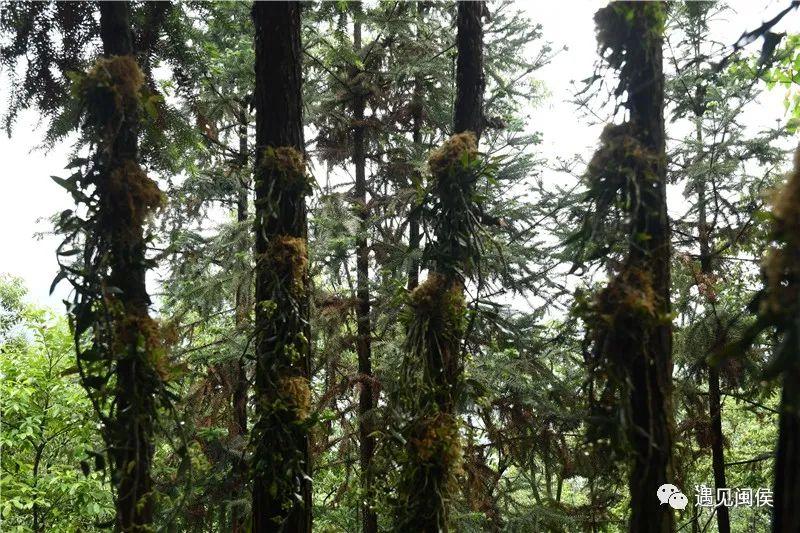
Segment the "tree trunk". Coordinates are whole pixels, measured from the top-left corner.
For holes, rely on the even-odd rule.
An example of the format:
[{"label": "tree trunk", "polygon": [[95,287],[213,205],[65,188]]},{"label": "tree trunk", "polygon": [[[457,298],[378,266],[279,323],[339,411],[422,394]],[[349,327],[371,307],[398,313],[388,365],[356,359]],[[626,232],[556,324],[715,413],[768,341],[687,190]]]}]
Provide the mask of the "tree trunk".
[{"label": "tree trunk", "polygon": [[419,285],[411,294],[411,305],[414,316],[407,331],[407,346],[411,353],[420,359],[425,383],[418,393],[418,411],[408,440],[407,463],[399,492],[404,504],[400,527],[404,531],[445,532],[449,530],[450,510],[458,490],[457,472],[461,467],[459,423],[456,408],[462,374],[461,347],[465,311],[463,273],[469,271],[473,264],[469,216],[473,216],[471,201],[474,176],[466,175],[461,161],[477,157],[477,143],[482,123],[482,98],[484,86],[481,16],[484,2],[457,2],[458,53],[454,118],[455,135],[431,157],[431,169],[435,176],[438,211],[434,222],[436,263],[425,282]]},{"label": "tree trunk", "polygon": [[[412,101],[413,112],[412,117],[412,142],[416,154],[419,151],[422,140],[421,130],[422,124],[423,108],[422,85],[420,78],[416,76],[414,82]],[[409,254],[417,254],[421,243],[419,208],[416,203],[412,203],[408,219],[409,223]],[[407,288],[410,292],[419,285],[419,263],[418,259],[412,257],[409,267],[407,277]],[[412,187],[417,186],[412,178],[411,183]]]},{"label": "tree trunk", "polygon": [[481,18],[486,5],[481,1],[459,1],[457,7],[457,47],[456,82],[457,88],[455,101],[454,120],[454,134],[469,131],[473,132],[479,141],[483,128],[483,96],[485,85],[485,80],[483,70],[483,32]]},{"label": "tree trunk", "polygon": [[797,293],[800,288],[800,270],[798,259],[800,255],[800,230],[798,224],[798,214],[800,206],[800,146],[795,151],[793,171],[787,176],[787,182],[774,196],[772,232],[769,239],[774,243],[766,257],[762,273],[766,287],[762,293],[756,332],[775,326],[778,339],[771,359],[763,373],[764,379],[780,376],[782,380],[782,393],[780,407],[779,432],[776,454],[772,529],[773,533],[786,533],[800,531],[800,427],[800,317],[800,298]]},{"label": "tree trunk", "polygon": [[778,442],[775,469],[774,502],[773,515],[773,533],[794,533],[800,530],[800,465],[800,365],[793,363],[789,369],[784,372]]},{"label": "tree trunk", "polygon": [[[247,408],[248,382],[244,359],[240,358],[230,364],[231,396],[232,419],[229,434],[230,438],[245,435],[247,431]],[[237,221],[241,224],[248,219],[248,189],[251,181],[247,178],[248,152],[248,134],[247,103],[243,101],[239,121],[239,157],[240,187],[237,199]],[[238,332],[243,332],[247,326],[247,318],[252,301],[251,294],[251,277],[247,273],[239,282],[235,297],[235,324]],[[247,469],[243,457],[233,468],[235,498],[242,498]],[[231,532],[236,533],[242,532],[244,517],[239,507],[231,509]],[[248,264],[244,264],[239,271],[248,272]],[[243,255],[249,250],[240,250]]]},{"label": "tree trunk", "polygon": [[305,198],[310,189],[304,161],[303,147],[301,75],[300,6],[299,2],[255,2],[252,13],[255,30],[256,75],[255,98],[256,120],[255,202],[256,207],[255,406],[255,423],[254,427],[252,531],[256,533],[275,531],[308,532],[311,528],[311,473],[308,428],[310,402],[309,283],[307,263],[307,228]]},{"label": "tree trunk", "polygon": [[[356,308],[357,328],[357,351],[360,391],[359,392],[359,429],[361,484],[362,493],[361,502],[361,512],[362,532],[367,533],[377,533],[377,515],[374,509],[372,474],[372,462],[375,449],[375,439],[370,421],[375,404],[371,355],[371,332],[369,276],[369,250],[367,238],[369,215],[367,207],[366,161],[365,150],[365,129],[364,116],[366,104],[365,96],[359,92],[353,98],[353,161],[355,169],[354,203],[360,222],[359,231],[356,241],[356,268],[357,272],[356,293],[358,303]],[[360,20],[356,17],[354,21],[353,39],[354,53],[360,54],[362,46],[362,29]]]},{"label": "tree trunk", "polygon": [[[106,297],[120,302],[123,316],[115,317],[116,336],[124,345],[116,366],[115,417],[108,432],[116,489],[116,530],[128,532],[146,529],[153,521],[153,487],[151,473],[153,450],[153,422],[155,417],[154,386],[158,379],[150,365],[151,321],[148,312],[150,302],[145,283],[146,268],[142,213],[147,209],[146,200],[136,194],[145,184],[132,183],[134,179],[147,180],[147,186],[156,187],[146,176],[139,176],[132,168],[137,168],[139,121],[138,113],[126,112],[106,154],[107,158],[105,171],[97,187],[101,205],[99,214],[103,228],[109,231],[111,267],[107,285],[116,288],[115,295]],[[105,57],[134,56],[128,2],[100,2],[100,31]],[[116,183],[114,176],[123,177],[123,183]],[[139,341],[145,339],[143,350]]]},{"label": "tree trunk", "polygon": [[[45,446],[45,442],[41,442],[36,445],[32,471],[34,495],[38,492],[39,478],[39,471]],[[32,508],[32,528],[35,533],[44,533],[46,522],[42,514],[38,501],[34,501]],[[43,432],[41,437],[44,437]]]},{"label": "tree trunk", "polygon": [[[415,155],[420,153],[422,141],[423,101],[423,90],[421,77],[418,73],[414,79],[412,95],[412,142]],[[411,206],[408,217],[409,229],[409,254],[417,254],[421,245],[420,218],[419,208],[414,201]],[[419,285],[419,260],[412,256],[407,275],[407,288],[410,292]],[[423,12],[423,3],[416,4],[417,17],[421,17]],[[411,180],[411,186],[416,187],[416,179],[412,175]],[[417,28],[417,37],[419,37],[419,32]]]},{"label": "tree trunk", "polygon": [[[623,2],[624,8],[633,11],[632,32],[625,46],[629,77],[626,81],[632,134],[654,158],[649,172],[639,172],[635,179],[637,187],[641,192],[638,209],[632,215],[629,256],[632,267],[640,269],[651,277],[658,316],[668,317],[670,313],[670,232],[666,201],[666,164],[664,118],[664,83],[662,55],[664,5]],[[656,495],[658,487],[671,480],[672,468],[672,382],[672,322],[660,320],[644,326],[639,344],[642,352],[630,354],[629,436],[633,451],[633,464],[630,474],[631,513],[629,527],[631,532],[671,532],[674,528],[673,510],[666,505],[660,505]]]},{"label": "tree trunk", "polygon": [[[662,49],[665,8],[661,2],[614,2],[598,11],[595,17],[602,56],[620,74],[616,95],[627,95],[628,123],[605,130],[604,135],[620,135],[622,140],[607,141],[605,149],[614,153],[622,142],[637,143],[639,155],[626,154],[614,157],[636,158],[630,165],[632,178],[624,177],[620,187],[630,219],[628,231],[628,253],[619,272],[598,296],[597,303],[616,318],[610,327],[604,326],[602,320],[595,326],[596,343],[601,351],[600,356],[609,363],[613,389],[622,392],[620,400],[630,459],[629,481],[630,504],[629,531],[634,532],[670,533],[674,530],[673,510],[667,505],[660,505],[656,496],[659,486],[672,481],[672,330],[670,316],[670,232],[666,201],[666,164],[664,118],[664,83]],[[633,305],[622,295],[631,292],[644,295],[645,307]]]},{"label": "tree trunk", "polygon": [[[709,390],[709,408],[711,420],[712,440],[712,464],[715,488],[719,489],[727,487],[725,470],[722,426],[721,417],[721,399],[719,370],[714,366],[709,366],[708,370]],[[730,520],[728,508],[724,505],[719,505],[717,509],[717,517],[718,529],[720,533],[730,533]]]},{"label": "tree trunk", "polygon": [[[242,111],[239,123],[239,164],[242,175],[237,202],[237,221],[242,224],[248,220],[248,191],[250,184],[246,171],[249,159],[248,154],[248,125],[246,108],[247,104],[242,101]],[[248,385],[244,362],[241,360],[236,363],[232,396],[234,419],[239,434],[245,434],[247,430],[247,399]],[[251,287],[251,278],[248,274],[237,288],[235,307],[237,330],[246,327],[247,317],[252,300]],[[247,271],[246,263],[242,270]],[[243,254],[249,250],[241,250]]]},{"label": "tree trunk", "polygon": [[[711,449],[715,489],[727,488],[725,471],[724,448],[724,441],[722,429],[721,395],[719,370],[717,366],[708,365],[709,403],[709,414],[711,422],[712,440]],[[700,178],[698,185],[698,232],[700,248],[700,259],[701,273],[707,277],[713,274],[710,240],[706,209],[706,188],[704,178]],[[719,533],[731,533],[729,511],[726,506],[722,505],[717,508],[717,521]],[[722,347],[724,343],[722,325],[716,315],[717,323],[715,331],[717,336],[715,347]],[[698,146],[702,147],[702,128],[698,120],[696,136],[698,142]]]}]

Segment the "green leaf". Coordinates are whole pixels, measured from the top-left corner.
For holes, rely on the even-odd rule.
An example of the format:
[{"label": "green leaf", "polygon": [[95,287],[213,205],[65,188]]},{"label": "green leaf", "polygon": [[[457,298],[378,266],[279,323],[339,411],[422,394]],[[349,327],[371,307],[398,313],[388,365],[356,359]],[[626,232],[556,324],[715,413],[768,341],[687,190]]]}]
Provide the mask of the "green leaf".
[{"label": "green leaf", "polygon": [[67,272],[63,270],[58,272],[51,284],[49,290],[49,295],[52,295],[57,285],[63,280],[67,277]]}]

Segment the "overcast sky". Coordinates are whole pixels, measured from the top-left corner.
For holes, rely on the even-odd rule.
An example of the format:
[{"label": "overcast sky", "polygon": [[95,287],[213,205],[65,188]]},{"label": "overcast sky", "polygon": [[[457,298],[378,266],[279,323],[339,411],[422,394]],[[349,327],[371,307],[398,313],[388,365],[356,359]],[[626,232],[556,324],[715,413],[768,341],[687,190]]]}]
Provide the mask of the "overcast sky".
[{"label": "overcast sky", "polygon": [[[0,272],[20,277],[26,282],[31,301],[61,309],[61,300],[67,296],[66,285],[62,285],[55,295],[48,297],[48,289],[56,272],[55,249],[60,239],[51,235],[36,239],[35,234],[48,232],[50,228],[46,217],[71,207],[71,199],[49,176],[66,176],[64,168],[71,148],[69,143],[58,145],[47,154],[36,150],[44,135],[35,112],[20,113],[11,140],[4,134],[0,135],[0,222],[3,248],[0,254]],[[593,13],[606,2],[594,1],[563,0],[559,2],[521,2],[531,19],[543,25],[545,39],[552,41],[555,49],[565,45],[569,48],[557,56],[552,63],[540,70],[537,75],[549,92],[548,99],[527,111],[533,128],[544,135],[543,154],[551,159],[589,153],[595,144],[602,126],[589,126],[569,102],[574,91],[571,81],[583,79],[591,75],[596,55]],[[782,9],[788,1],[769,0],[762,2],[750,0],[737,0],[731,3],[735,10],[713,28],[715,39],[732,44],[744,31],[753,29]],[[776,90],[765,94],[760,103],[747,115],[746,120],[755,126],[783,119],[783,92]],[[773,30],[779,32],[800,33],[800,13],[792,12]],[[8,92],[8,78],[0,72],[0,102],[6,104]],[[680,195],[673,193],[670,197],[672,211],[680,211]],[[757,42],[751,46],[755,49],[761,44]]]}]

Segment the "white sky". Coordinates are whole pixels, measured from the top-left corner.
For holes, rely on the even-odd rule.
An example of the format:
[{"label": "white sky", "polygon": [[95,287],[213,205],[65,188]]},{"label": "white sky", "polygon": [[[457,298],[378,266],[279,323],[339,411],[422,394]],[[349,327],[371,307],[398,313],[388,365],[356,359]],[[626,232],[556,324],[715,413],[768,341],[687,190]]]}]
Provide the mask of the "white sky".
[{"label": "white sky", "polygon": [[[0,189],[0,226],[2,233],[2,251],[0,255],[0,273],[8,273],[22,278],[28,287],[30,300],[61,309],[61,300],[67,296],[67,286],[63,283],[53,296],[48,296],[48,289],[56,272],[55,249],[60,239],[56,236],[34,237],[36,233],[50,231],[49,222],[45,218],[72,206],[70,196],[50,179],[51,175],[66,176],[64,168],[71,147],[69,143],[59,145],[47,154],[35,150],[42,140],[44,132],[37,124],[38,118],[34,111],[20,114],[12,139],[0,134],[0,163],[3,167]],[[533,21],[543,25],[545,39],[552,41],[556,49],[564,45],[569,48],[557,56],[551,64],[538,71],[537,78],[543,81],[550,95],[543,103],[527,111],[533,129],[543,132],[542,154],[552,159],[590,153],[597,141],[602,126],[590,126],[569,101],[574,90],[571,82],[583,79],[591,75],[596,57],[593,13],[606,2],[594,0],[556,2],[519,2]],[[720,41],[733,44],[744,31],[753,29],[787,5],[788,1],[768,0],[761,2],[749,0],[736,0],[730,3],[736,10],[713,28],[714,36]],[[776,90],[766,94],[758,107],[745,118],[751,125],[773,123],[783,117],[783,92]],[[800,33],[800,13],[792,12],[773,30],[779,32]],[[0,102],[7,102],[8,78],[0,73]],[[671,211],[680,211],[680,193],[670,193]],[[759,41],[750,46],[756,49],[761,45]],[[560,179],[556,174],[549,179]]]}]

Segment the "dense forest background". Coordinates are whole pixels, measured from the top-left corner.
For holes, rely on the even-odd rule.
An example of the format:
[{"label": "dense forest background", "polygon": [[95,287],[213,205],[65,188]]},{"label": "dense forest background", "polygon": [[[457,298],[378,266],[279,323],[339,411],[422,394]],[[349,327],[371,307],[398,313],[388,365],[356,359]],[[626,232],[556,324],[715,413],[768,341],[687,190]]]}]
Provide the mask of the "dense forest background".
[{"label": "dense forest background", "polygon": [[[0,512],[3,531],[270,531],[763,532],[800,532],[800,157],[794,153],[800,116],[800,37],[796,2],[770,3],[763,20],[735,18],[736,2],[618,2],[593,6],[597,51],[593,68],[579,72],[564,62],[569,35],[548,41],[535,13],[564,7],[492,2],[3,2],[0,6],[3,123],[10,138],[34,135],[19,118],[37,114],[39,150],[26,157],[46,159],[69,143],[69,162],[52,180],[64,191],[64,204],[46,220],[44,246],[56,239],[51,293],[63,296],[63,305],[45,305],[42,295],[29,295],[18,271],[0,276],[0,404],[2,408]],[[541,75],[570,71],[568,114],[542,124],[537,106],[561,80]],[[596,131],[595,153],[555,157],[545,148]],[[661,503],[656,492],[667,482],[687,496],[685,510]],[[25,168],[6,168],[0,191],[14,191],[11,180],[47,181]],[[34,206],[38,199],[7,195],[16,206]],[[734,40],[719,41],[734,20]]]}]

